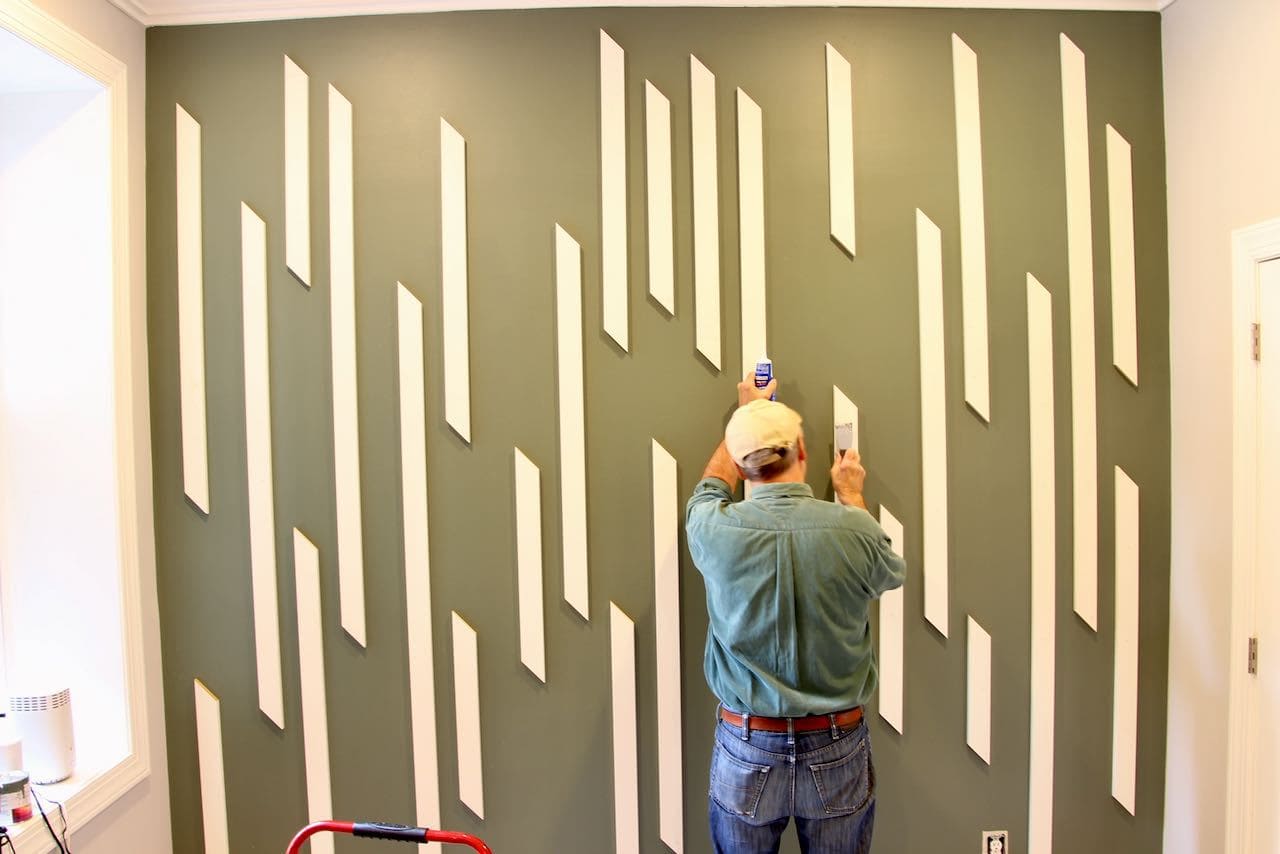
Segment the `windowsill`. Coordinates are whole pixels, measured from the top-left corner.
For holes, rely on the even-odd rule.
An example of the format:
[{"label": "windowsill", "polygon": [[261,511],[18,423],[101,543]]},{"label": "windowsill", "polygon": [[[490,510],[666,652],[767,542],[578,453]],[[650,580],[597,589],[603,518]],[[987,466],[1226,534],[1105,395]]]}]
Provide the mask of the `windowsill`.
[{"label": "windowsill", "polygon": [[[79,771],[65,782],[39,787],[39,793],[50,821],[55,830],[61,833],[61,819],[54,801],[62,802],[67,819],[69,836],[110,806],[148,776],[149,768],[135,752],[107,769],[95,772],[91,770]],[[16,854],[47,854],[57,849],[32,798],[33,816],[30,820],[9,827],[9,834],[16,847]]]}]

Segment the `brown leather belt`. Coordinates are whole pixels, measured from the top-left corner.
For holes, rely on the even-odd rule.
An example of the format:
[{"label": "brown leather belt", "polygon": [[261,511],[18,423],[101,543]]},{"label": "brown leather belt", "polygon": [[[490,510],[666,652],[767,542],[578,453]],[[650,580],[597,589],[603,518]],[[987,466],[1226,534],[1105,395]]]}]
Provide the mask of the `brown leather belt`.
[{"label": "brown leather belt", "polygon": [[855,727],[863,720],[863,707],[856,707],[829,715],[813,715],[793,718],[744,715],[722,708],[719,712],[719,719],[735,727],[743,727],[745,722],[747,729],[780,733],[789,732],[788,721],[792,732],[809,732],[829,729],[833,726],[847,729]]}]

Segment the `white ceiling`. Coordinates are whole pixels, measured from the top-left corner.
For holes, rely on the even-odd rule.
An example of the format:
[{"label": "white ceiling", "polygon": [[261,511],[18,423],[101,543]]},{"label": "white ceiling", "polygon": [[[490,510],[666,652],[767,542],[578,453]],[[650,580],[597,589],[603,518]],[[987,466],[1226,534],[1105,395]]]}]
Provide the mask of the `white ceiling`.
[{"label": "white ceiling", "polygon": [[1078,9],[1120,11],[1159,11],[1175,0],[824,0],[667,0],[531,0],[110,0],[119,7],[147,26],[298,18],[459,10],[580,6],[598,7],[603,6],[865,6],[898,7],[1058,9]]}]

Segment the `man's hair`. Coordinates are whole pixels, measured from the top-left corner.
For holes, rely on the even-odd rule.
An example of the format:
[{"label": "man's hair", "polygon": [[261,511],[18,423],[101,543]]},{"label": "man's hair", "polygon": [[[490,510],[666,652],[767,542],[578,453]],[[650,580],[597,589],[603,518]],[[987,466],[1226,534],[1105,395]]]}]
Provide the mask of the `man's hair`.
[{"label": "man's hair", "polygon": [[783,447],[762,448],[747,455],[742,461],[741,466],[744,476],[751,481],[760,481],[767,480],[785,472],[791,465],[795,448],[783,446]]}]

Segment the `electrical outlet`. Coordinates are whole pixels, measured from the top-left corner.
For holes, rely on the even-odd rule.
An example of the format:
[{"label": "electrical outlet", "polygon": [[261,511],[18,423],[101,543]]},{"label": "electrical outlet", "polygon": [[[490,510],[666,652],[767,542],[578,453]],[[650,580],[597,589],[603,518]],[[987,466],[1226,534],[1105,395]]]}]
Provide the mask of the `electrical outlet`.
[{"label": "electrical outlet", "polygon": [[1002,830],[997,830],[993,831],[983,831],[982,836],[982,843],[981,854],[1010,854],[1008,831]]}]

